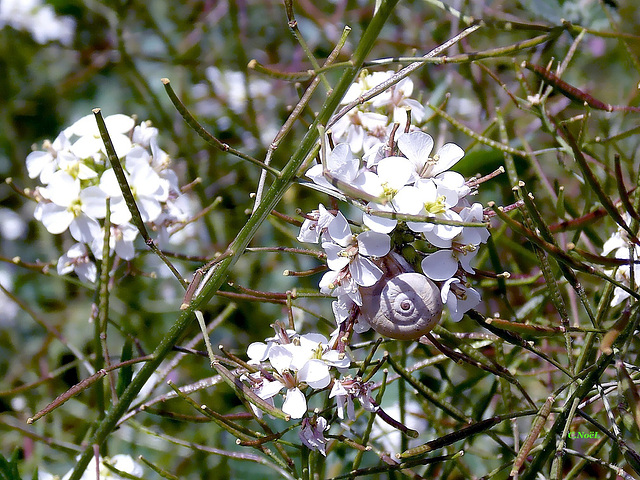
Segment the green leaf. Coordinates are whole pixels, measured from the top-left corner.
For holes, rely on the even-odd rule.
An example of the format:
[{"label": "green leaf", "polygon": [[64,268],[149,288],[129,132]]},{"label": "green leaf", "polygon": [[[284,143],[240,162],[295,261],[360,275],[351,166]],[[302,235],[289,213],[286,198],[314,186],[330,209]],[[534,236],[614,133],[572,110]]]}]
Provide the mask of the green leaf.
[{"label": "green leaf", "polygon": [[0,453],[0,480],[21,480],[18,469],[18,451],[16,450],[8,460]]}]

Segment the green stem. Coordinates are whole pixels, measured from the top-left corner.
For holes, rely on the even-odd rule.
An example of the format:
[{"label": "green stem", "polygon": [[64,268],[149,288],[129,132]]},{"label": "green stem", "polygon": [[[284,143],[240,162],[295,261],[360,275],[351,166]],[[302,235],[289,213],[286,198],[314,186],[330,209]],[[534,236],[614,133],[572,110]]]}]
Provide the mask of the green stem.
[{"label": "green stem", "polygon": [[241,152],[220,141],[206,130],[190,113],[171,87],[169,79],[163,78],[161,80],[170,99],[187,124],[203,139],[208,143],[223,152],[231,154],[256,165],[277,177],[280,176],[280,172],[276,169],[247,154]]},{"label": "green stem", "polygon": [[294,82],[301,82],[308,81],[316,77],[321,73],[345,67],[348,67],[352,65],[351,61],[341,62],[320,67],[317,69],[310,69],[306,71],[294,72],[281,72],[267,67],[261,64],[257,60],[253,59],[248,63],[248,68],[270,77],[282,80]]},{"label": "green stem", "polygon": [[426,105],[433,110],[437,114],[446,120],[459,130],[479,142],[508,154],[521,156],[522,157],[526,157],[527,153],[521,150],[516,149],[478,134],[455,119],[443,110],[431,104]]},{"label": "green stem", "polygon": [[[556,32],[550,32],[550,33],[542,35],[506,46],[493,49],[488,49],[483,51],[473,52],[449,56],[427,57],[391,57],[367,62],[366,66],[372,66],[383,65],[391,63],[405,63],[414,62],[434,64],[439,65],[457,63],[467,63],[487,58],[494,58],[506,56],[510,56],[523,50],[537,46],[550,40],[556,37]],[[298,74],[303,74],[303,71]]]},{"label": "green stem", "polygon": [[[315,70],[319,70],[320,66],[299,31],[297,22],[293,10],[293,0],[285,0],[285,9],[288,19],[288,25],[294,37],[298,42]],[[321,81],[328,92],[332,89],[325,75],[321,73],[319,76]]]},{"label": "green stem", "polygon": [[[109,308],[109,286],[110,254],[110,237],[111,233],[110,212],[110,199],[106,198],[106,212],[104,222],[104,234],[102,252],[103,258],[100,267],[99,299],[98,310],[98,315],[96,325],[105,365],[109,368],[111,365],[107,342],[107,324]],[[116,380],[113,372],[108,372],[108,378],[113,402],[117,402],[116,384]]]}]

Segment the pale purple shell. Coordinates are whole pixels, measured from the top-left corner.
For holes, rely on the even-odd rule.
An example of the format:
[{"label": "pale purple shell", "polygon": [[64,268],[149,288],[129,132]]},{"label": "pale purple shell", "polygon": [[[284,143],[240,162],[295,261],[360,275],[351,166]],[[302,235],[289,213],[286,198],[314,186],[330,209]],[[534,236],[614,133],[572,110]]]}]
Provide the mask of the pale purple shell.
[{"label": "pale purple shell", "polygon": [[361,289],[363,302],[361,309],[361,314],[368,323],[380,334],[387,337],[403,340],[414,340],[431,331],[441,318],[443,306],[439,289],[432,281],[422,274],[413,272],[400,274],[387,279],[383,277],[375,286]]}]

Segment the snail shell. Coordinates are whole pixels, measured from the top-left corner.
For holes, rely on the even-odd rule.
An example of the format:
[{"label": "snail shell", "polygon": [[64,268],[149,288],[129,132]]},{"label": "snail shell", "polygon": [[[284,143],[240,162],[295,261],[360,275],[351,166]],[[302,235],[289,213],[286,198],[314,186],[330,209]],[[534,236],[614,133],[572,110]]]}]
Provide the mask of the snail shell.
[{"label": "snail shell", "polygon": [[399,255],[393,254],[392,258],[382,257],[381,267],[385,273],[381,279],[372,287],[360,288],[363,302],[360,312],[366,321],[380,334],[387,337],[403,340],[414,340],[431,331],[441,318],[443,306],[439,288],[429,279],[424,275],[411,271],[411,267]]}]

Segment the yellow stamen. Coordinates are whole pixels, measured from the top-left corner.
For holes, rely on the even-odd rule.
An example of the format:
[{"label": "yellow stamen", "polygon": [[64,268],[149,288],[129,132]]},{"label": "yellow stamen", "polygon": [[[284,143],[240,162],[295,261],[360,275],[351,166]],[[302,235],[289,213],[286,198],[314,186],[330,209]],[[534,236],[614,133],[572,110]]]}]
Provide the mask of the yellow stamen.
[{"label": "yellow stamen", "polygon": [[433,202],[425,202],[424,207],[426,211],[430,214],[435,215],[445,213],[447,209],[445,204],[445,200],[446,200],[445,196],[441,195]]}]

